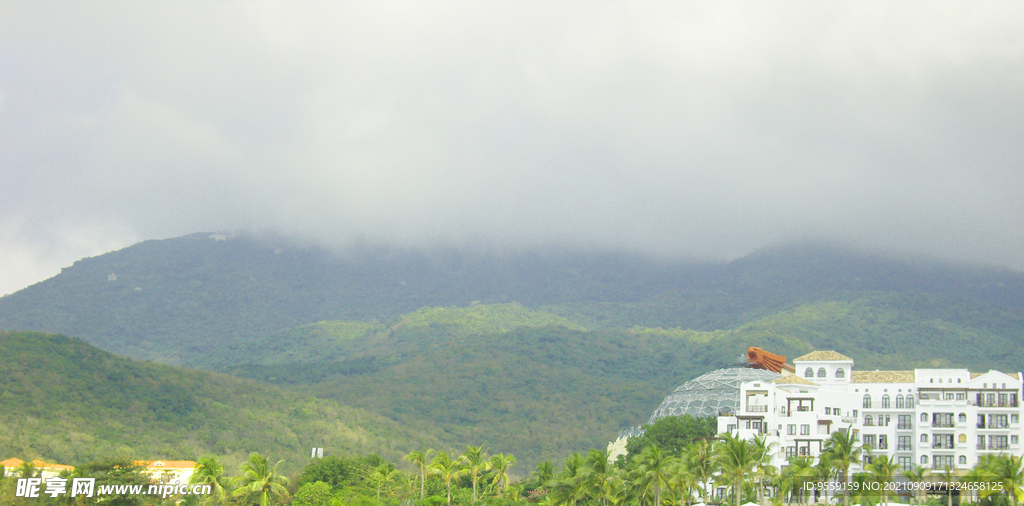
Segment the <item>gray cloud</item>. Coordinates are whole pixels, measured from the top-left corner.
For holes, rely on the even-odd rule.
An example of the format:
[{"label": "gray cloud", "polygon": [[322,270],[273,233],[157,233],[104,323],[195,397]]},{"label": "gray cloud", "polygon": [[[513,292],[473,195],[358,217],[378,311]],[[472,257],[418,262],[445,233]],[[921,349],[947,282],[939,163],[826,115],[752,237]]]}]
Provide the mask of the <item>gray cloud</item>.
[{"label": "gray cloud", "polygon": [[801,238],[832,239],[869,248],[1024,267],[1023,153],[1018,139],[1024,138],[1024,6],[1017,3],[568,3],[476,2],[454,3],[78,3],[13,1],[0,6],[0,262],[19,267],[0,273],[0,293],[14,291],[78,259],[142,240],[205,230],[248,228],[280,230],[338,245],[357,237],[416,245],[447,243],[518,247],[552,243],[633,250],[660,255],[732,258],[772,242]]}]

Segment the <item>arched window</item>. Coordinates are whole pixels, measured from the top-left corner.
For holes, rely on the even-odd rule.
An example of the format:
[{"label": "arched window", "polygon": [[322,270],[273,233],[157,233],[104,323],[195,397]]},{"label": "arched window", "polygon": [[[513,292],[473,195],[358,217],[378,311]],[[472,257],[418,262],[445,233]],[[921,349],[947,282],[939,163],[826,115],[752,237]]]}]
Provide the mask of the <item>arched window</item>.
[{"label": "arched window", "polygon": [[925,466],[928,462],[928,456],[926,455],[922,455],[920,459],[920,463]]},{"label": "arched window", "polygon": [[811,378],[814,376],[813,369],[809,367],[805,370],[805,377],[810,378]]},{"label": "arched window", "polygon": [[820,367],[817,372],[817,376],[820,378],[824,378],[827,377],[827,373],[825,369],[826,368]]},{"label": "arched window", "polygon": [[872,405],[871,398],[869,394],[865,394],[863,397],[863,408],[868,409],[872,407]]},{"label": "arched window", "polygon": [[966,434],[961,433],[958,437],[958,442],[961,443],[965,443],[967,442],[967,438]]},{"label": "arched window", "polygon": [[922,412],[920,416],[920,421],[923,423],[927,423],[928,421],[928,415],[929,414]]},{"label": "arched window", "polygon": [[901,409],[905,408],[905,404],[903,395],[899,394],[896,398],[896,407],[897,409]]},{"label": "arched window", "polygon": [[837,368],[835,375],[836,378],[845,378],[845,372],[843,368]]},{"label": "arched window", "polygon": [[888,394],[884,394],[882,397],[881,406],[882,409],[886,409],[890,408],[890,398]]},{"label": "arched window", "polygon": [[870,415],[866,415],[864,419],[864,424],[865,426],[869,426],[873,425],[873,417]]},{"label": "arched window", "polygon": [[958,416],[958,422],[962,423],[966,423],[967,419],[967,417],[965,413],[960,413]]},{"label": "arched window", "polygon": [[906,408],[909,409],[913,409],[914,407],[914,396],[912,395],[908,395],[906,399]]},{"label": "arched window", "polygon": [[960,456],[959,457],[959,464],[963,465],[967,464],[967,457],[963,455],[962,455]]},{"label": "arched window", "polygon": [[920,441],[922,443],[927,443],[928,441],[928,435],[926,434],[921,434]]}]

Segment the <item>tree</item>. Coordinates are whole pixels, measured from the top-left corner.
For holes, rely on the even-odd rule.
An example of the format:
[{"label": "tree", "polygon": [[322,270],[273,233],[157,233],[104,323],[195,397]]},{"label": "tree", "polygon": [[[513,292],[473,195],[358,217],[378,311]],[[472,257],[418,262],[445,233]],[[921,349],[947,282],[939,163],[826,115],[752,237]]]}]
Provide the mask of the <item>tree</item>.
[{"label": "tree", "polygon": [[602,506],[607,506],[608,479],[613,475],[612,467],[609,463],[609,454],[607,450],[593,449],[589,451],[584,460],[584,470],[582,480],[588,493],[591,497],[600,498]]},{"label": "tree", "polygon": [[402,474],[389,462],[382,462],[370,467],[367,471],[367,482],[374,487],[377,500],[379,503],[381,494],[386,486],[399,477]]},{"label": "tree", "polygon": [[327,483],[320,481],[312,483],[307,483],[301,486],[295,493],[292,503],[293,506],[327,506],[332,494],[332,489]]},{"label": "tree", "polygon": [[[1003,454],[983,456],[979,464],[986,481],[992,481],[1001,483],[1005,494],[1009,496],[1012,506],[1016,506],[1024,500],[1024,457]],[[982,496],[992,495],[990,490]]]},{"label": "tree", "polygon": [[767,443],[766,437],[762,435],[756,437],[753,441],[754,456],[756,461],[755,467],[756,475],[758,503],[764,505],[764,481],[766,477],[773,476],[777,471],[775,467],[771,465],[772,457],[773,452],[779,443]]},{"label": "tree", "polygon": [[779,490],[787,492],[791,498],[794,491],[798,494],[802,494],[807,495],[804,484],[811,480],[814,473],[813,464],[814,457],[804,456],[794,456],[789,459],[789,465],[784,468],[780,473],[778,482],[780,483]]},{"label": "tree", "polygon": [[722,476],[731,484],[736,503],[736,506],[740,506],[743,486],[746,477],[757,464],[758,460],[753,443],[735,436],[728,432],[720,442],[716,445],[715,454],[716,463],[721,470]]},{"label": "tree", "polygon": [[846,432],[838,431],[832,433],[830,437],[825,443],[823,451],[823,459],[834,469],[838,472],[841,486],[844,490],[844,506],[849,506],[849,488],[845,486],[850,465],[861,463],[861,457],[865,447],[861,444],[852,430],[847,430]]},{"label": "tree", "polygon": [[670,470],[673,460],[670,456],[665,454],[657,445],[651,444],[645,448],[638,458],[638,462],[637,469],[645,491],[653,487],[654,500],[654,504],[660,506],[661,502],[662,485],[669,485]]},{"label": "tree", "polygon": [[418,467],[419,469],[421,481],[421,500],[425,499],[425,478],[427,473],[428,461],[430,457],[430,454],[435,451],[432,449],[428,449],[424,452],[418,451],[414,451],[405,456],[404,458]]},{"label": "tree", "polygon": [[223,502],[227,499],[229,486],[228,479],[224,472],[224,466],[218,461],[216,457],[204,457],[199,460],[189,481],[190,484],[197,485],[210,485],[212,493],[205,499],[214,503]]},{"label": "tree", "polygon": [[710,439],[698,439],[686,447],[683,452],[681,459],[682,469],[686,472],[693,475],[700,484],[699,492],[702,502],[707,502],[707,490],[709,482],[713,479],[717,470],[713,456],[712,444]]},{"label": "tree", "polygon": [[231,496],[240,498],[244,502],[261,506],[267,506],[275,499],[288,497],[286,486],[289,482],[287,477],[277,473],[277,468],[284,461],[279,461],[271,467],[269,463],[269,458],[253,452],[247,460],[240,465],[241,476],[236,477],[233,481],[235,489]]},{"label": "tree", "polygon": [[626,445],[627,452],[632,455],[637,455],[646,447],[652,444],[656,445],[671,456],[677,456],[691,443],[695,440],[715,437],[717,433],[717,419],[713,417],[695,418],[687,413],[683,415],[663,417],[644,429],[644,433],[640,436],[630,438]]},{"label": "tree", "polygon": [[431,469],[434,474],[440,475],[445,482],[447,493],[447,500],[446,504],[451,505],[451,483],[452,479],[458,476],[462,471],[459,461],[450,457],[443,451],[439,451],[431,461]]},{"label": "tree", "polygon": [[895,475],[899,467],[894,460],[894,457],[879,456],[874,458],[872,463],[866,466],[868,471],[875,477],[878,482],[882,484],[881,489],[881,503],[887,503],[887,490],[885,485],[892,482]]},{"label": "tree", "polygon": [[494,470],[495,474],[491,483],[497,487],[497,495],[500,497],[507,488],[509,476],[508,472],[516,463],[516,459],[513,455],[497,454],[491,457],[489,463],[489,468]]},{"label": "tree", "polygon": [[467,446],[466,452],[460,456],[460,460],[466,472],[470,475],[473,488],[473,503],[477,502],[477,489],[480,473],[487,470],[489,465],[486,448],[482,446],[472,447],[474,446]]},{"label": "tree", "polygon": [[930,471],[925,467],[920,465],[914,464],[909,470],[903,471],[903,475],[908,478],[909,481],[914,484],[914,496],[917,504],[921,504],[920,497],[923,493],[923,488],[919,485],[924,481],[925,475]]}]

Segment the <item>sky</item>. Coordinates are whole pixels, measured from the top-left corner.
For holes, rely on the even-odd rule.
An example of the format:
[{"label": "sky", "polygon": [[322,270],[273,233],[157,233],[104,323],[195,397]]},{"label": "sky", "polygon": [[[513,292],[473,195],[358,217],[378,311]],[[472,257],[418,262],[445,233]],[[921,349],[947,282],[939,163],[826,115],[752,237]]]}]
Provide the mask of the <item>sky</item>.
[{"label": "sky", "polygon": [[550,245],[631,251],[663,257],[729,260],[779,242],[814,239],[873,250],[1024,268],[1024,2],[557,1],[374,2],[130,2],[1,0],[0,22],[0,294],[10,293],[56,274],[75,261],[150,239],[241,229],[281,232],[336,248],[360,240],[415,247],[453,246],[526,249]]}]

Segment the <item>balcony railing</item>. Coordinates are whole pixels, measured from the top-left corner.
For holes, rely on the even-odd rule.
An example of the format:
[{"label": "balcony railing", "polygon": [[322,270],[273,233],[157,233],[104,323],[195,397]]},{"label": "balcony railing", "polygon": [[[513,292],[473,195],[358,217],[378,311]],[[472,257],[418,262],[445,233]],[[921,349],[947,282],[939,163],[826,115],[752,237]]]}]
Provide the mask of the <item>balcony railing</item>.
[{"label": "balcony railing", "polygon": [[766,405],[747,405],[746,410],[749,412],[767,412],[768,410],[768,406]]},{"label": "balcony railing", "polygon": [[932,423],[932,427],[949,428],[955,427],[955,423],[951,421],[936,421]]}]

